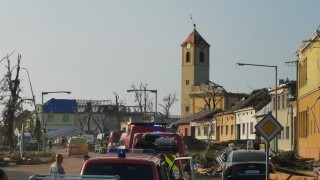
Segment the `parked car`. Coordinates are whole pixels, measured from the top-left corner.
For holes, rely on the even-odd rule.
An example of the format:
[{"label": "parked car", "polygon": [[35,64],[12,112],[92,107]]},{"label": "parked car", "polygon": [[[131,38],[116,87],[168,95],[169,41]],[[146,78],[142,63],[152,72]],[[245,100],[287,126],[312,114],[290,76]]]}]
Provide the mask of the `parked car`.
[{"label": "parked car", "polygon": [[[222,178],[223,180],[232,179],[256,179],[254,180],[261,179],[266,179],[266,154],[264,151],[260,150],[235,150],[230,153],[227,159],[224,163],[222,167]],[[275,173],[275,168],[274,163],[273,165],[271,161],[269,161],[269,172],[271,173]]]},{"label": "parked car", "polygon": [[67,153],[68,151],[68,156],[73,155],[83,155],[88,154],[88,145],[85,137],[81,136],[83,137],[77,136],[73,136],[75,137],[71,137],[68,142]]}]

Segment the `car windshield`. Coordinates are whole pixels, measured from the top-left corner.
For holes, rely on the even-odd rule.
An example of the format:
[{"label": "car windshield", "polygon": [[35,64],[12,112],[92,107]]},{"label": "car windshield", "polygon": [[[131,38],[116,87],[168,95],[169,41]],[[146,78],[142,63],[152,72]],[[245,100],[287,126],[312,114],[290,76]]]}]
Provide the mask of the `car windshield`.
[{"label": "car windshield", "polygon": [[264,153],[257,153],[253,151],[249,152],[240,152],[234,153],[232,157],[233,157],[232,160],[233,162],[237,162],[254,161],[265,161],[266,159],[266,157]]},{"label": "car windshield", "polygon": [[121,179],[122,180],[130,179],[131,180],[142,180],[140,179],[149,180],[154,180],[152,168],[150,165],[146,164],[142,164],[124,163],[88,163],[83,173],[85,175],[119,175]]}]

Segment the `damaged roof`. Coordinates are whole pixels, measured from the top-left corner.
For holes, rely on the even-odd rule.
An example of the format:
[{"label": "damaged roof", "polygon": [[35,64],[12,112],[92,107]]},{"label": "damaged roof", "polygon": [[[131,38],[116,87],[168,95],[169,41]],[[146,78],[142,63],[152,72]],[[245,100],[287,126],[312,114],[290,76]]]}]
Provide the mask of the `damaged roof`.
[{"label": "damaged roof", "polygon": [[222,112],[222,110],[220,109],[216,109],[212,110],[207,110],[201,111],[192,115],[189,116],[181,119],[173,123],[174,124],[187,124],[191,122],[202,121],[206,121],[213,118],[214,117],[216,113]]},{"label": "damaged roof", "polygon": [[234,111],[240,109],[247,108],[251,107],[257,111],[261,110],[264,107],[269,103],[271,102],[271,97],[269,94],[267,89],[265,88],[261,89],[259,89],[252,91],[249,95],[245,96],[242,100],[236,103],[235,106],[232,107],[231,111]]}]

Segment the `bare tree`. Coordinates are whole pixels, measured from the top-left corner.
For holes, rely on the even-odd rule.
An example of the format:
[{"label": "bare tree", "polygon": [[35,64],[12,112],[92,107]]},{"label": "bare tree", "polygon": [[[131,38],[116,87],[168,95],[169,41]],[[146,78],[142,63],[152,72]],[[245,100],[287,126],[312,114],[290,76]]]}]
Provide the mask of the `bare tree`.
[{"label": "bare tree", "polygon": [[137,88],[133,83],[131,86],[132,90],[135,94],[135,102],[137,102],[139,107],[140,113],[144,115],[145,116],[147,116],[149,110],[150,113],[152,110],[153,103],[152,102],[152,97],[150,100],[149,95],[149,93],[147,89],[147,84],[143,85],[145,84],[140,83],[139,88]]},{"label": "bare tree", "polygon": [[[14,134],[13,135],[14,127],[14,119],[19,109],[19,100],[20,98],[19,93],[21,92],[19,75],[20,71],[20,64],[21,56],[19,53],[17,59],[17,64],[14,66],[12,68],[9,59],[9,55],[7,56],[3,59],[1,60],[7,59],[7,73],[4,78],[3,80],[4,84],[1,88],[2,92],[5,94],[9,94],[7,97],[8,100],[5,103],[5,107],[3,111],[4,126],[5,134],[7,138],[7,142],[11,151],[13,151],[15,147]],[[3,95],[1,99],[6,99],[6,95]],[[14,74],[13,72],[15,72],[15,76]]]},{"label": "bare tree", "polygon": [[207,83],[204,83],[200,85],[201,87],[201,92],[202,93],[198,94],[204,101],[205,102],[205,106],[204,107],[200,107],[201,110],[208,110],[212,109],[212,110],[217,108],[218,103],[224,99],[224,94],[226,94],[226,93],[225,89],[221,86],[215,83],[208,80]]},{"label": "bare tree", "polygon": [[89,102],[84,100],[82,101],[77,103],[77,110],[75,111],[76,115],[76,120],[77,118],[80,128],[80,134],[81,136],[85,134],[84,128],[86,124],[88,128],[88,131],[90,131],[90,121],[92,113],[92,103],[90,100]]},{"label": "bare tree", "polygon": [[[205,102],[205,107],[202,107],[202,110],[218,110],[217,105],[224,99],[224,95],[227,93],[223,87],[222,86],[208,80],[206,84],[201,84],[201,88],[202,92],[199,94]],[[213,128],[214,127],[215,117],[213,119],[208,122],[210,123],[205,123],[204,126],[206,126],[209,130],[207,138],[209,143],[211,137],[215,131]],[[207,144],[205,155],[206,154],[209,152],[210,143]]]},{"label": "bare tree", "polygon": [[170,109],[174,104],[174,103],[178,101],[177,97],[176,96],[176,92],[175,94],[171,95],[173,94],[169,94],[163,98],[163,104],[159,104],[163,109],[163,113],[165,117],[169,117],[170,113]]},{"label": "bare tree", "polygon": [[[122,107],[123,102],[118,100],[119,97],[116,94],[116,105],[112,104],[111,100],[83,100],[78,102],[77,117],[81,130],[82,134],[84,133],[84,127],[86,126],[88,129],[88,133],[89,133],[106,132],[119,128],[120,128],[118,121],[116,123],[115,120],[121,115],[122,111],[117,109],[118,108]],[[116,124],[118,126],[115,128]]]}]

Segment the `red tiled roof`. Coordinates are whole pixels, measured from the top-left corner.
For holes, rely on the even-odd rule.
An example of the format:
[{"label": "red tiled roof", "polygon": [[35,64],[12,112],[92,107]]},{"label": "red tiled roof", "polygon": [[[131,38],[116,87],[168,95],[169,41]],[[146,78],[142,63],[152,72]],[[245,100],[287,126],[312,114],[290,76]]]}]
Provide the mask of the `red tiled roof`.
[{"label": "red tiled roof", "polygon": [[197,45],[201,44],[205,47],[207,47],[211,45],[207,43],[197,31],[198,30],[194,29],[184,42],[180,45],[183,47],[185,47],[190,41],[191,45]]}]

